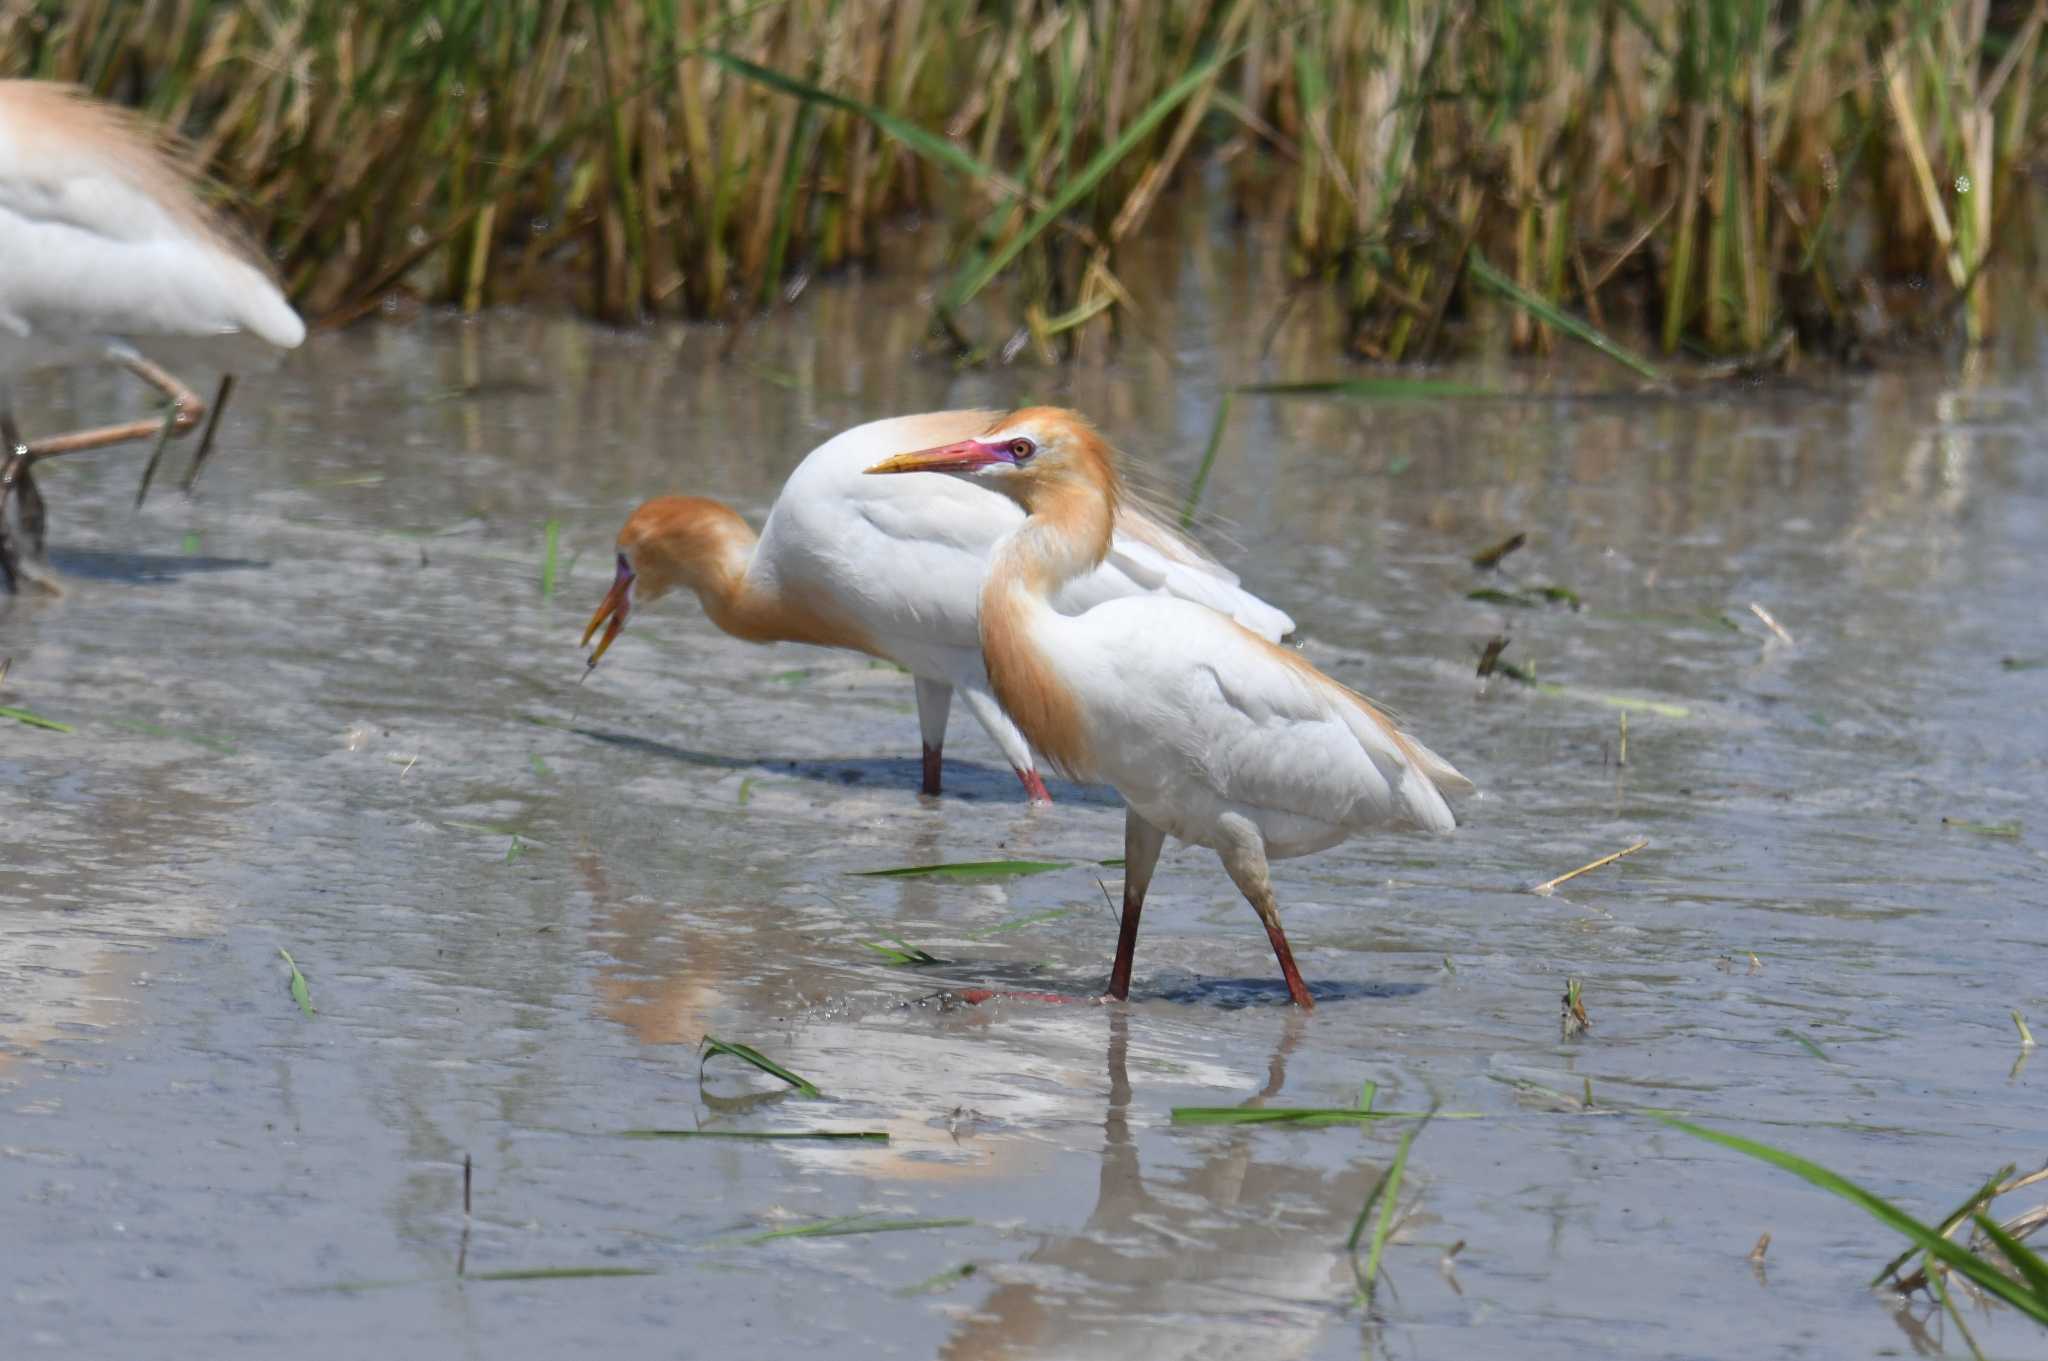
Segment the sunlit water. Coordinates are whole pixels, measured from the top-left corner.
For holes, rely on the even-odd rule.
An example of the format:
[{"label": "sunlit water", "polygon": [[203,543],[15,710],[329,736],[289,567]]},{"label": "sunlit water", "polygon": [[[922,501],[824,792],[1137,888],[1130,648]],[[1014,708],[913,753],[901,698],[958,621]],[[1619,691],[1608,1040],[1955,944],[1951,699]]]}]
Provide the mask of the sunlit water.
[{"label": "sunlit water", "polygon": [[[1055,784],[1056,808],[1031,814],[992,745],[956,713],[945,800],[920,799],[909,680],[860,657],[729,641],[685,601],[646,611],[586,684],[574,639],[610,579],[610,535],[642,495],[693,490],[760,514],[801,454],[837,429],[883,413],[1043,398],[1086,408],[1176,496],[1194,472],[1223,381],[1328,374],[1324,339],[1287,333],[1263,365],[1241,247],[1193,239],[1163,261],[1149,320],[1175,361],[1135,337],[1114,363],[960,373],[916,355],[924,313],[905,287],[835,282],[741,338],[682,328],[623,334],[522,316],[373,325],[322,337],[239,398],[199,497],[128,509],[138,457],[108,454],[45,475],[64,597],[0,603],[1,701],[75,726],[69,734],[0,722],[0,1286],[0,1350],[82,1355],[780,1355],[949,1357],[1862,1355],[1960,1342],[1921,1301],[1899,1310],[1861,1287],[1897,1244],[1862,1214],[1787,1176],[1616,1109],[1657,1106],[1794,1148],[1936,1217],[2000,1164],[2042,1160],[2048,1121],[2007,1012],[2048,1020],[2042,930],[2045,668],[2043,617],[2048,506],[2040,356],[2022,342],[1970,369],[1831,376],[1691,398],[1350,405],[1240,398],[1205,503],[1219,550],[1300,622],[1309,656],[1386,702],[1482,787],[1451,839],[1369,838],[1277,869],[1290,934],[1321,1009],[1291,1015],[1256,921],[1206,851],[1170,850],[1153,889],[1130,1007],[921,1003],[949,986],[1099,989],[1111,951],[1121,815],[1111,795]],[[1414,1143],[1375,1307],[1362,1309],[1343,1241],[1406,1128],[1172,1127],[1174,1105],[1351,1105],[1369,1080],[1383,1110],[1445,1109]],[[824,1099],[741,1100],[768,1087],[692,1048],[705,1032],[754,1044],[820,1084]],[[887,1146],[628,1140],[622,1130],[692,1128],[886,1130]],[[854,878],[866,868],[1024,856],[1073,868],[996,884]],[[26,393],[35,429],[101,416],[134,394],[88,375]],[[1615,371],[1575,364],[1464,375],[1567,395],[1618,387]],[[738,1240],[849,1214],[972,1222],[845,1237]],[[1495,633],[1558,694],[1472,674]],[[2021,1355],[2042,1341],[2008,1315],[1971,1311],[1979,1341]],[[1552,583],[1584,607],[1510,608],[1466,593]],[[1528,886],[1643,838],[1648,849],[1539,898]],[[627,1279],[483,1280],[481,1272],[640,1267]],[[951,962],[913,972],[863,945],[898,937]],[[1592,1032],[1561,1039],[1559,996],[1581,978]],[[1489,576],[1469,556],[1520,529],[1530,544]],[[547,520],[561,522],[557,590],[540,592]],[[312,1019],[291,1000],[281,946],[310,980]]]}]

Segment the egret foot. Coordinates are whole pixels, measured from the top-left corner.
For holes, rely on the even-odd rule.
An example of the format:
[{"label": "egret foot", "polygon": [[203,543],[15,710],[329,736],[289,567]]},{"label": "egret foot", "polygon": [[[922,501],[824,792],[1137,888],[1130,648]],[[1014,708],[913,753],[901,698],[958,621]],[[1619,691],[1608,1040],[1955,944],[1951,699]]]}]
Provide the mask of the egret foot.
[{"label": "egret foot", "polygon": [[1051,807],[1052,800],[1042,778],[1035,769],[1017,769],[1016,773],[1028,797],[1030,805],[1034,807]]}]

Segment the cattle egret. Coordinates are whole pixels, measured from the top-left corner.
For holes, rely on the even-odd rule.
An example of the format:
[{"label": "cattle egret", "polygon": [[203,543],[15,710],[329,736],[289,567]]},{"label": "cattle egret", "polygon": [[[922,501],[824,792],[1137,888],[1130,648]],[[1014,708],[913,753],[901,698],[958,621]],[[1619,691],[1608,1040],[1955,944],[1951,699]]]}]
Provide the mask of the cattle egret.
[{"label": "cattle egret", "polygon": [[1165,837],[1213,848],[1264,924],[1294,1004],[1313,1007],[1284,935],[1268,874],[1268,861],[1322,850],[1371,827],[1396,826],[1443,832],[1456,824],[1444,795],[1472,787],[1455,769],[1403,732],[1385,712],[1299,657],[1212,611],[1158,596],[1113,599],[1072,615],[1053,607],[1068,584],[1098,570],[1113,548],[1122,488],[1112,453],[1098,434],[1074,412],[1036,407],[994,419],[978,435],[886,459],[870,473],[942,473],[1013,498],[1027,517],[993,551],[980,592],[979,630],[994,695],[1039,753],[1070,778],[1108,783],[1126,799],[1125,888],[1118,946],[1106,998],[1126,1000],[1142,903]]},{"label": "cattle egret", "polygon": [[[184,434],[207,414],[208,406],[174,376],[138,351],[173,342],[179,353],[228,367],[302,343],[304,324],[253,256],[211,220],[160,133],[129,113],[93,100],[75,87],[32,80],[0,80],[0,582],[12,590],[44,549],[46,509],[32,471],[41,459],[153,435]],[[13,419],[7,388],[12,377],[33,370],[98,359],[119,363],[157,388],[173,403],[169,418],[117,424],[25,444]],[[206,454],[212,431],[211,423],[184,481],[188,488]],[[18,506],[11,525],[8,501]]]},{"label": "cattle egret", "polygon": [[[913,673],[923,744],[923,793],[939,793],[941,751],[952,695],[956,690],[1008,759],[1033,803],[1050,802],[1031,747],[991,694],[976,626],[977,601],[989,551],[1026,518],[1014,501],[987,488],[949,478],[883,480],[862,475],[869,463],[906,445],[957,440],[988,429],[995,412],[948,411],[880,420],[845,431],[811,452],[788,478],[758,538],[737,513],[717,501],[673,496],[649,500],[633,513],[618,536],[615,581],[582,636],[584,646],[606,625],[588,665],[596,666],[632,611],[681,585],[694,591],[712,622],[733,636],[755,642],[794,641],[851,649],[894,662]],[[1223,612],[1261,636],[1278,639],[1294,627],[1287,615],[1238,587],[1237,578],[1151,514],[1128,502],[1106,523],[1103,552],[1053,594],[1056,608],[1077,611],[1120,597],[1158,593]]]}]

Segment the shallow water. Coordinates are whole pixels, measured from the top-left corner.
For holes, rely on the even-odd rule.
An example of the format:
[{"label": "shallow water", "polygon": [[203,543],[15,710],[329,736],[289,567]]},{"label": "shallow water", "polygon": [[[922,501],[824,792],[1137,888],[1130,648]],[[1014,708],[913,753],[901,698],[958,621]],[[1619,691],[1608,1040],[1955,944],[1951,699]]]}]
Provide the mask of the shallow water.
[{"label": "shallow water", "polygon": [[[681,328],[626,335],[518,315],[380,325],[323,337],[240,397],[199,497],[128,509],[137,458],[110,454],[46,476],[63,597],[0,603],[5,702],[75,725],[72,733],[0,725],[0,1199],[8,1221],[0,1350],[87,1355],[561,1355],[591,1344],[713,1357],[809,1347],[857,1356],[1832,1356],[1962,1345],[1920,1301],[1901,1311],[1860,1287],[1897,1245],[1860,1213],[1785,1175],[1613,1109],[1657,1105],[1791,1147],[1936,1217],[1999,1165],[2043,1158],[2043,1062],[2018,1066],[2011,1007],[2048,1022],[2042,933],[2045,670],[2000,665],[2048,657],[2040,596],[2048,517],[2041,354],[2020,343],[1968,370],[1829,376],[1684,400],[1576,398],[1615,379],[1570,363],[1475,375],[1566,395],[1528,403],[1350,405],[1241,399],[1206,501],[1249,584],[1296,616],[1311,657],[1392,705],[1482,787],[1452,839],[1370,838],[1276,868],[1290,933],[1321,1008],[1291,1014],[1255,921],[1206,851],[1170,850],[1153,889],[1130,1007],[930,1003],[947,986],[1097,989],[1108,964],[1121,817],[1110,795],[1055,784],[1056,808],[1031,814],[991,744],[956,715],[944,801],[919,799],[909,681],[855,656],[732,642],[682,602],[644,612],[586,685],[574,639],[610,578],[609,536],[640,496],[671,488],[722,496],[757,518],[800,455],[839,427],[900,410],[1052,398],[1083,406],[1174,489],[1191,477],[1224,379],[1327,374],[1309,341],[1260,366],[1232,246],[1197,243],[1152,319],[1177,361],[1135,342],[1115,364],[958,374],[912,357],[923,315],[901,287],[836,282],[742,339]],[[1368,1080],[1382,1109],[1445,1108],[1414,1144],[1376,1309],[1359,1309],[1342,1242],[1405,1128],[1173,1128],[1173,1105],[1350,1105]],[[745,1099],[771,1086],[693,1052],[705,1032],[754,1044],[820,1084],[825,1099]],[[1072,869],[995,883],[854,878],[859,869],[1013,856],[1071,861]],[[621,1130],[693,1128],[887,1130],[888,1145],[627,1140]],[[34,429],[99,415],[133,394],[90,374],[25,393]],[[972,1222],[859,1236],[735,1240],[849,1214]],[[1472,677],[1494,632],[1561,694]],[[1575,589],[1585,608],[1508,609],[1466,592],[1551,582]],[[2041,1343],[2008,1314],[1971,1313],[1980,1343],[2011,1356]],[[1540,898],[1528,886],[1642,837],[1648,849]],[[650,1270],[629,1279],[489,1280],[478,1273],[593,1266]],[[862,945],[899,935],[952,963],[911,972]],[[1560,1038],[1559,994],[1582,978],[1592,1032]],[[1490,577],[1466,559],[1518,529],[1531,543]],[[541,596],[542,523],[561,521],[560,585]],[[279,947],[306,972],[316,1017],[293,1006]]]}]

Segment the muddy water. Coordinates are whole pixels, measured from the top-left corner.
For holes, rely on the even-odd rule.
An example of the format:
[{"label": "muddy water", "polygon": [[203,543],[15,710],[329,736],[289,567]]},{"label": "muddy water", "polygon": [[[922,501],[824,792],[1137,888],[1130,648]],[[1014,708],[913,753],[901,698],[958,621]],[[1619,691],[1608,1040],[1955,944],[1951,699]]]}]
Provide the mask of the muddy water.
[{"label": "muddy water", "polygon": [[[129,511],[134,461],[106,456],[47,477],[64,598],[0,604],[6,702],[75,728],[0,727],[0,1275],[6,1355],[568,1355],[589,1345],[688,1356],[773,1355],[799,1345],[851,1356],[1824,1356],[1960,1344],[1921,1303],[1899,1311],[1859,1287],[1895,1245],[1860,1214],[1785,1176],[1615,1109],[1659,1105],[1797,1149],[1935,1216],[2001,1163],[2042,1159],[2045,1066],[2020,1064],[2009,1008],[2048,1024],[2042,932],[2045,668],[2041,618],[2048,493],[2041,354],[2022,341],[1969,370],[1841,376],[1685,400],[1588,400],[1612,375],[1565,365],[1470,375],[1555,395],[1514,405],[1240,402],[1206,503],[1251,584],[1298,618],[1311,656],[1392,705],[1483,788],[1450,840],[1368,839],[1279,868],[1279,891],[1318,1012],[1290,1014],[1255,922],[1206,852],[1170,851],[1154,888],[1130,1007],[921,1003],[947,986],[1100,987],[1121,818],[1109,795],[1056,785],[1052,812],[1027,813],[992,744],[956,721],[945,801],[919,799],[908,680],[857,657],[728,641],[683,603],[646,612],[585,686],[574,636],[609,580],[609,535],[639,496],[668,488],[719,495],[757,516],[806,448],[874,414],[1040,397],[1084,406],[1178,490],[1205,441],[1219,381],[1322,373],[1317,338],[1284,339],[1263,369],[1231,246],[1202,246],[1150,319],[1174,358],[1137,343],[1113,364],[959,374],[912,359],[920,313],[904,291],[855,282],[820,287],[719,361],[726,336],[682,329],[622,335],[526,316],[386,324],[323,337],[241,400],[200,498]],[[1349,1105],[1369,1080],[1383,1109],[1445,1108],[1414,1145],[1376,1309],[1359,1309],[1342,1243],[1403,1128],[1173,1128],[1174,1105]],[[821,1084],[824,1100],[784,1099],[691,1049],[706,1031],[757,1045]],[[1074,867],[1005,883],[856,878],[861,869],[1019,855]],[[887,1145],[634,1140],[622,1130],[694,1128],[886,1130]],[[128,394],[88,375],[26,393],[37,429],[100,414]],[[738,1240],[838,1216],[967,1222],[859,1236]],[[1473,679],[1475,654],[1497,632],[1551,690]],[[1645,851],[1539,898],[1528,886],[1643,837]],[[2009,1316],[1974,1314],[1979,1341],[2013,1355],[2040,1345]],[[1466,593],[1552,584],[1584,606],[1508,607]],[[572,1266],[646,1270],[620,1279],[492,1280],[485,1274]],[[862,945],[893,936],[952,962],[911,972]],[[1562,1039],[1558,997],[1579,977],[1594,1029]],[[1524,529],[1531,543],[1488,578],[1467,557]],[[558,590],[538,587],[548,519],[561,522]],[[313,1019],[292,1004],[280,947],[309,978]]]}]

